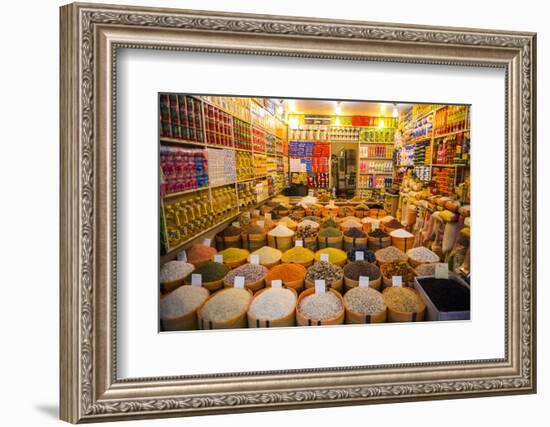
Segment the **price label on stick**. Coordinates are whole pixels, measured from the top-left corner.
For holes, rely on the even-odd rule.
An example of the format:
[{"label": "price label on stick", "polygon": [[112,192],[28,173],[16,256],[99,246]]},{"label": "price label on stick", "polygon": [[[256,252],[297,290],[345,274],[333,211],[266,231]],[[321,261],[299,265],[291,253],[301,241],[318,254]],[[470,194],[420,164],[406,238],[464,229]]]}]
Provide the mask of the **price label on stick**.
[{"label": "price label on stick", "polygon": [[250,255],[250,263],[254,265],[259,265],[260,261],[259,259],[259,255],[255,254],[251,254],[253,255]]},{"label": "price label on stick", "polygon": [[330,262],[329,261],[329,254],[321,254],[320,257],[320,261]]},{"label": "price label on stick", "polygon": [[210,246],[211,244],[211,239],[207,238],[208,239],[204,239],[203,244],[206,246]]},{"label": "price label on stick", "polygon": [[255,209],[254,211],[253,209],[253,216],[255,217],[259,217],[260,215],[260,210]]},{"label": "price label on stick", "polygon": [[397,287],[401,287],[402,285],[402,276],[392,276],[392,286]]},{"label": "price label on stick", "polygon": [[215,255],[214,258],[214,262],[221,263],[223,264],[223,255]]},{"label": "price label on stick", "polygon": [[181,250],[177,255],[177,259],[180,261],[188,262],[187,261],[187,255],[185,250]]},{"label": "price label on stick", "polygon": [[438,279],[448,279],[449,274],[448,265],[447,263],[437,263],[435,267],[435,278]]},{"label": "price label on stick", "polygon": [[315,294],[323,294],[327,291],[326,290],[325,280],[320,279],[322,280],[315,280]]},{"label": "price label on stick", "polygon": [[192,274],[192,278],[191,276],[192,281],[191,285],[194,287],[201,287],[202,285],[202,275],[200,274]]},{"label": "price label on stick", "polygon": [[272,218],[271,213],[266,213],[265,212],[264,217],[267,222],[271,221]]},{"label": "price label on stick", "polygon": [[237,221],[236,221],[232,223],[232,226],[239,228],[240,228],[240,223]]},{"label": "price label on stick", "polygon": [[265,226],[265,221],[261,220],[259,221],[257,221],[257,225],[262,228],[266,227]]},{"label": "price label on stick", "polygon": [[245,284],[245,277],[241,276],[236,276],[234,280],[234,287],[239,289],[243,289]]},{"label": "price label on stick", "polygon": [[298,247],[303,247],[303,241],[301,240],[296,240],[295,242],[295,246]]},{"label": "price label on stick", "polygon": [[377,222],[373,222],[372,221],[371,226],[372,231],[374,231],[378,229],[379,227],[379,223]]},{"label": "price label on stick", "polygon": [[359,287],[369,288],[369,277],[367,276],[360,276],[359,279]]},{"label": "price label on stick", "polygon": [[271,287],[276,288],[282,288],[282,280],[272,280],[271,283]]},{"label": "price label on stick", "polygon": [[355,254],[355,260],[358,261],[363,261],[364,259],[364,252],[360,251],[356,251]]}]

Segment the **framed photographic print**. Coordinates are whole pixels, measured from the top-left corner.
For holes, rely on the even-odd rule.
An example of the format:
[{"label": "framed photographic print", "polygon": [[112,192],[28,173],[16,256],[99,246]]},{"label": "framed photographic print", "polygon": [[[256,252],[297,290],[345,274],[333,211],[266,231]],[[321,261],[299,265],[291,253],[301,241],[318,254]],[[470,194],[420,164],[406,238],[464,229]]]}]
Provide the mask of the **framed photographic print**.
[{"label": "framed photographic print", "polygon": [[536,391],[536,213],[535,152],[536,36],[529,33],[103,5],[71,4],[61,9],[61,418],[72,423],[84,422],[527,393]]}]

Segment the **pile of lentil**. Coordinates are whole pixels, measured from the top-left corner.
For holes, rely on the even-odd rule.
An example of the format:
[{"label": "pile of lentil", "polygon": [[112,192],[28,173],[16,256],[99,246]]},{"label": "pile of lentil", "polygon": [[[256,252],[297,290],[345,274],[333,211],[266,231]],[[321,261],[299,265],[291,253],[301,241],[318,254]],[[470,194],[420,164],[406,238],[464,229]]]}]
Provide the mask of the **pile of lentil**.
[{"label": "pile of lentil", "polygon": [[319,237],[327,238],[336,237],[340,237],[342,236],[342,232],[336,228],[334,227],[323,227],[319,233]]},{"label": "pile of lentil", "polygon": [[219,255],[222,255],[223,257],[224,262],[233,262],[240,261],[246,259],[249,255],[249,251],[245,249],[237,248],[228,248],[224,250],[219,252]]},{"label": "pile of lentil", "polygon": [[[279,250],[268,246],[264,246],[259,249],[251,253],[251,255],[258,255],[260,264],[272,264],[280,261],[283,253]],[[250,255],[248,259],[250,262]]]},{"label": "pile of lentil", "polygon": [[317,230],[313,228],[310,225],[306,225],[306,226],[298,228],[295,234],[295,238],[298,239],[315,238],[317,235]]},{"label": "pile of lentil", "polygon": [[248,291],[244,289],[230,288],[216,293],[209,299],[205,302],[200,311],[202,318],[207,321],[218,322],[226,321],[234,318],[246,312],[249,306],[252,297]]},{"label": "pile of lentil", "polygon": [[369,232],[368,236],[374,238],[385,238],[389,237],[389,234],[379,229],[377,229],[370,232]]},{"label": "pile of lentil", "polygon": [[323,254],[328,254],[330,263],[340,263],[346,260],[347,258],[347,253],[342,250],[336,248],[332,248],[328,247],[330,248],[325,248],[317,251],[315,254],[315,260],[320,261],[322,253]]},{"label": "pile of lentil", "polygon": [[231,271],[225,276],[224,280],[224,284],[230,287],[234,286],[235,277],[240,276],[244,277],[245,281],[245,285],[250,285],[264,279],[268,270],[267,268],[261,265],[244,264]]},{"label": "pile of lentil", "polygon": [[447,312],[454,311],[466,311],[470,310],[470,293],[469,289],[452,279],[423,278],[418,280],[420,285],[439,311]]},{"label": "pile of lentil", "polygon": [[386,248],[377,250],[375,253],[376,260],[380,263],[386,263],[396,261],[407,261],[407,256],[404,252],[397,248],[393,246],[389,246]]},{"label": "pile of lentil", "polygon": [[212,259],[217,252],[215,248],[210,246],[207,246],[203,244],[193,244],[187,251],[187,258],[190,263],[198,262],[200,261]]},{"label": "pile of lentil", "polygon": [[363,232],[360,228],[356,228],[355,227],[348,229],[344,234],[344,236],[352,238],[366,238],[367,236],[365,232]]},{"label": "pile of lentil", "polygon": [[439,256],[427,248],[421,246],[418,247],[414,248],[407,251],[406,255],[414,261],[421,264],[424,263],[436,263],[440,260]]},{"label": "pile of lentil", "polygon": [[356,257],[356,252],[362,252],[364,260],[372,263],[376,261],[376,259],[374,253],[363,246],[358,246],[357,248],[350,250],[347,252],[347,256],[349,261],[355,261]]},{"label": "pile of lentil", "polygon": [[291,290],[282,288],[270,288],[265,290],[260,294],[254,298],[249,308],[248,313],[255,318],[261,320],[275,320],[287,316],[295,310],[297,297]]},{"label": "pile of lentil", "polygon": [[401,261],[395,261],[382,265],[381,270],[384,276],[388,278],[395,276],[402,276],[402,283],[409,283],[413,282],[416,275],[415,271],[408,263]]},{"label": "pile of lentil", "polygon": [[327,292],[322,294],[318,294],[314,293],[303,298],[300,302],[298,309],[303,316],[309,319],[319,321],[332,319],[338,316],[342,313],[343,307],[341,300],[332,292]]},{"label": "pile of lentil", "polygon": [[324,261],[318,261],[312,266],[308,269],[305,278],[307,280],[314,283],[316,279],[317,280],[325,280],[325,284],[329,286],[333,283],[343,278],[343,269],[337,266]]},{"label": "pile of lentil", "polygon": [[305,267],[299,264],[284,263],[276,266],[270,269],[266,275],[265,279],[267,283],[271,283],[272,280],[281,280],[283,284],[304,280],[307,271]]},{"label": "pile of lentil", "polygon": [[315,254],[310,250],[306,248],[302,247],[293,247],[283,253],[282,260],[283,263],[295,263],[304,264],[313,261]]},{"label": "pile of lentil", "polygon": [[383,295],[386,306],[394,311],[403,312],[419,312],[426,306],[416,291],[412,289],[404,287],[389,287],[384,290]]},{"label": "pile of lentil", "polygon": [[[193,272],[193,274],[200,274],[202,277],[202,282],[205,283],[214,282],[223,279],[230,270],[230,268],[224,264],[211,261],[209,261],[203,264],[202,264],[196,268]],[[186,277],[185,282],[186,284],[190,285],[191,283],[192,276],[190,275]]]},{"label": "pile of lentil", "polygon": [[343,270],[345,277],[358,282],[360,276],[364,276],[369,277],[369,280],[375,280],[379,279],[381,274],[379,269],[376,265],[371,263],[367,261],[355,261],[346,265]]},{"label": "pile of lentil", "polygon": [[219,233],[218,232],[218,236],[225,237],[231,237],[238,236],[242,233],[242,229],[241,228],[230,225],[230,226],[226,228]]},{"label": "pile of lentil", "polygon": [[161,299],[160,304],[160,317],[163,319],[176,319],[194,311],[204,303],[209,296],[209,292],[205,287],[181,286]]},{"label": "pile of lentil", "polygon": [[183,261],[169,261],[161,267],[159,277],[161,283],[165,283],[183,279],[193,272],[195,267],[191,264]]},{"label": "pile of lentil", "polygon": [[385,310],[386,306],[382,294],[374,289],[366,287],[356,287],[349,290],[344,296],[344,302],[346,307],[351,311],[355,313],[366,315],[377,313]]},{"label": "pile of lentil", "polygon": [[418,266],[415,269],[418,276],[431,276],[435,275],[435,270],[437,263],[426,263]]}]

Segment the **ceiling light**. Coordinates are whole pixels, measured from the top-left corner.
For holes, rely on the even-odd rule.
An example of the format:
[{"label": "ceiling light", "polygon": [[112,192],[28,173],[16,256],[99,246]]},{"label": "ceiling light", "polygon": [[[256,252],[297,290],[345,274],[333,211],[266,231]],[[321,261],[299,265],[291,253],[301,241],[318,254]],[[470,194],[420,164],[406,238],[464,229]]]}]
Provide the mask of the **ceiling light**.
[{"label": "ceiling light", "polygon": [[340,116],[342,113],[341,101],[337,101],[336,104],[336,106],[335,111],[337,116]]},{"label": "ceiling light", "polygon": [[394,103],[393,106],[392,115],[395,119],[396,118],[399,116],[398,107],[397,109],[397,104]]}]

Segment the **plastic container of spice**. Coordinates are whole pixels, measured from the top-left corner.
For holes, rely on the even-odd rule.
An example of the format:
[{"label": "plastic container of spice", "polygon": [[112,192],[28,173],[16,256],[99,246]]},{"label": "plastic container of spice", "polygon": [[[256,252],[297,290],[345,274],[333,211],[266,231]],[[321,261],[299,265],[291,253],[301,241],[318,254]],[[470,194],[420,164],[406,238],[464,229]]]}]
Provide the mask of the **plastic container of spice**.
[{"label": "plastic container of spice", "polygon": [[[459,276],[450,274],[448,279],[436,279],[432,276],[426,276],[416,277],[414,281],[414,287],[426,305],[426,320],[433,321],[462,320],[470,320],[470,300],[470,286]],[[441,281],[446,284],[452,284],[452,286],[462,287],[466,290],[462,290],[456,294],[447,293],[447,298],[454,298],[454,301],[446,302],[447,304],[454,305],[458,303],[457,298],[468,298],[467,310],[463,309],[452,310],[446,309],[439,309],[421,284],[427,280],[434,281],[436,280]],[[434,285],[434,287],[442,284],[441,283]]]}]

